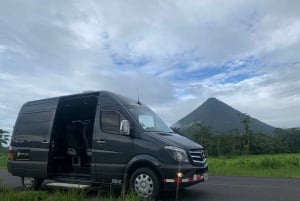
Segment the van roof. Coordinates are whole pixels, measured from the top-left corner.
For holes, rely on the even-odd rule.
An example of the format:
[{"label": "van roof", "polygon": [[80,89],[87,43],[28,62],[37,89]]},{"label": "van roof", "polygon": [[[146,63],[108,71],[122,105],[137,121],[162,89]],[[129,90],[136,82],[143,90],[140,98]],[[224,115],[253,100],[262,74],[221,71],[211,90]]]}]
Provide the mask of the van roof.
[{"label": "van roof", "polygon": [[127,105],[138,105],[138,100],[135,100],[131,98],[117,94],[113,92],[107,91],[87,91],[89,92],[85,92],[76,94],[71,94],[62,96],[54,97],[43,99],[35,100],[26,102],[24,105],[31,105],[39,103],[54,102],[65,99],[72,99],[77,97],[94,96],[99,96],[100,94],[104,96],[107,95],[119,102],[119,103]]}]

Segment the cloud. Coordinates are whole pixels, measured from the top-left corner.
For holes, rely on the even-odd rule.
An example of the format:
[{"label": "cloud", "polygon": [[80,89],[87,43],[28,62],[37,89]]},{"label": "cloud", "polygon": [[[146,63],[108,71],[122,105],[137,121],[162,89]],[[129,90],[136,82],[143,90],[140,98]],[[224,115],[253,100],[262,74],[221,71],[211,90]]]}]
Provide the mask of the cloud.
[{"label": "cloud", "polygon": [[[300,97],[299,95],[300,91],[300,83],[299,79],[300,69],[300,64],[288,66],[278,69],[276,71],[246,79],[236,83],[218,83],[217,80],[205,80],[198,83],[190,82],[188,88],[182,89],[190,96],[194,96],[195,98],[191,100],[183,101],[187,104],[193,105],[195,109],[200,102],[209,97],[216,97],[221,100],[237,109],[274,126],[279,127],[297,127],[299,124],[299,119],[295,118],[300,111],[299,105]],[[192,111],[186,109],[181,111],[179,116],[183,116]]]},{"label": "cloud", "polygon": [[88,90],[111,90],[135,98],[138,88],[142,101],[154,108],[170,125],[197,107],[208,98],[214,96],[238,109],[275,126],[299,126],[299,83],[297,75],[299,75],[300,27],[300,14],[298,10],[300,5],[298,1],[279,2],[267,1],[251,1],[247,2],[235,1],[194,1],[172,0],[162,1],[157,0],[149,1],[132,0],[128,1],[99,1],[89,0],[64,3],[60,1],[42,2],[30,1],[14,3],[8,1],[0,3],[0,126],[11,130],[19,109],[25,101],[80,92]]}]

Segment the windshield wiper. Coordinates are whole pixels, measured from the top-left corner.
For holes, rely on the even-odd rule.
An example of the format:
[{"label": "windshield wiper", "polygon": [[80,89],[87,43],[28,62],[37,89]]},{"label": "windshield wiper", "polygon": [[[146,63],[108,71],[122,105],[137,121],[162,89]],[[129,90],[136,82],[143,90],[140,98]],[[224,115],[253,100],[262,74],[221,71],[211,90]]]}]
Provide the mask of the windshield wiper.
[{"label": "windshield wiper", "polygon": [[157,131],[154,132],[160,135],[164,135],[169,136],[173,133],[171,132]]}]

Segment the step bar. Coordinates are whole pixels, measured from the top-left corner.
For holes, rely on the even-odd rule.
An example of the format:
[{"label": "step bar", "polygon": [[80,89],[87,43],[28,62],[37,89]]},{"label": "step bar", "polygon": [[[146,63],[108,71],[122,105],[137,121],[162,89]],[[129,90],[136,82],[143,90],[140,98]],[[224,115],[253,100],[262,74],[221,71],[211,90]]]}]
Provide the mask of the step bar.
[{"label": "step bar", "polygon": [[91,187],[91,185],[83,184],[70,183],[56,182],[50,182],[45,185],[48,187],[56,187],[67,188],[82,189],[86,189]]}]

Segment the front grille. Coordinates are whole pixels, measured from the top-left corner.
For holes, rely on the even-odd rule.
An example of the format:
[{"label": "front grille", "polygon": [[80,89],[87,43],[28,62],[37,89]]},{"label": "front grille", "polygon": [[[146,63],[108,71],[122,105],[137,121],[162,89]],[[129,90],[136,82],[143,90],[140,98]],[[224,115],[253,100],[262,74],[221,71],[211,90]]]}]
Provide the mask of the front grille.
[{"label": "front grille", "polygon": [[191,150],[189,151],[190,157],[192,161],[193,164],[196,165],[201,165],[206,161],[205,150],[203,149],[197,149],[195,150]]}]

